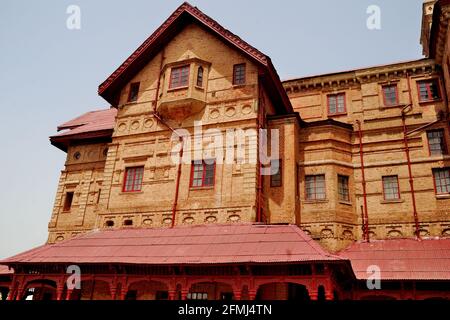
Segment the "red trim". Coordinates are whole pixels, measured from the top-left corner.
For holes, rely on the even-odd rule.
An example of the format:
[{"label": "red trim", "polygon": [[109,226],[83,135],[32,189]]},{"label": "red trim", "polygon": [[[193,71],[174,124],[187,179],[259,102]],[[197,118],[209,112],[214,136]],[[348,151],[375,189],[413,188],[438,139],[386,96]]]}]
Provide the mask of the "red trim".
[{"label": "red trim", "polygon": [[[327,112],[328,116],[343,115],[347,114],[346,101],[346,96],[345,92],[341,93],[333,94],[328,94],[327,97]],[[336,100],[336,111],[335,113],[331,113],[330,110],[330,98],[332,98]],[[339,112],[338,98],[339,96],[343,96],[344,106],[344,110],[343,112]]]},{"label": "red trim", "polygon": [[[428,102],[438,101],[442,99],[442,91],[440,86],[440,82],[438,78],[431,78],[433,79],[429,79],[421,80],[416,82],[417,89],[419,102],[421,103]],[[424,100],[422,100],[420,92],[420,85],[421,83],[425,83],[427,92],[428,99]],[[436,86],[437,93],[438,97],[436,98],[432,98],[431,84],[434,83]]]},{"label": "red trim", "polygon": [[[136,167],[129,167],[125,169],[125,172],[123,185],[122,192],[137,192],[142,190],[143,177],[144,171],[144,166],[138,166]],[[130,185],[132,189],[126,190],[128,176],[132,170],[133,174],[132,181]],[[141,171],[141,170],[143,171],[139,174],[141,175],[140,182],[137,182],[136,176],[137,177],[138,176],[138,172]]]},{"label": "red trim", "polygon": [[[394,106],[399,104],[398,88],[397,84],[390,84],[388,85],[382,85],[383,97],[383,102],[385,106]],[[395,89],[395,93],[396,99],[394,103],[388,103],[387,99],[386,98],[386,94],[385,89],[390,87],[394,87]]]},{"label": "red trim", "polygon": [[[216,169],[216,162],[214,161],[213,167],[213,171],[212,184],[206,184],[206,176],[207,168],[208,164],[203,160],[201,164],[197,164],[195,160],[193,160],[191,166],[190,187],[193,188],[214,187],[215,183]],[[201,171],[202,176],[201,181],[201,185],[193,185],[194,180],[194,176],[195,168],[201,165]],[[201,179],[195,179],[195,180],[199,180]],[[200,170],[196,171],[199,172]]]},{"label": "red trim", "polygon": [[[182,65],[184,66],[175,67],[171,69],[169,80],[169,84],[168,88],[170,89],[174,89],[181,88],[189,86],[190,69],[190,65]],[[173,74],[175,70],[180,70],[179,77],[176,83],[172,83],[173,78]],[[184,69],[187,69],[187,73],[186,82],[185,84],[181,82],[182,78],[182,74]]]},{"label": "red trim", "polygon": [[443,155],[447,155],[448,153],[447,145],[445,137],[445,130],[444,128],[440,128],[438,129],[430,130],[426,131],[429,155],[432,156],[430,145],[430,140],[428,136],[428,133],[435,132],[439,132],[439,131],[443,133],[442,136],[442,148],[443,146],[442,153]]},{"label": "red trim", "polygon": [[[138,96],[140,84],[140,82],[133,82],[135,83],[131,83],[129,87],[129,91],[128,95],[127,102],[136,102],[138,100]],[[131,100],[131,96],[134,88],[135,90],[136,88],[136,98],[135,100]]]},{"label": "red trim", "polygon": [[[388,176],[382,176],[382,180],[383,194],[383,199],[387,201],[395,200],[399,200],[401,199],[400,194],[401,194],[400,189],[398,175],[390,175]],[[386,196],[386,191],[384,181],[385,178],[392,178],[394,177],[396,178],[397,192],[397,197],[393,199],[387,199]]]},{"label": "red trim", "polygon": [[[246,83],[246,64],[244,63],[239,63],[241,64],[237,64],[233,65],[233,85],[245,85]],[[237,79],[237,69],[242,67],[243,69],[243,79]]]}]

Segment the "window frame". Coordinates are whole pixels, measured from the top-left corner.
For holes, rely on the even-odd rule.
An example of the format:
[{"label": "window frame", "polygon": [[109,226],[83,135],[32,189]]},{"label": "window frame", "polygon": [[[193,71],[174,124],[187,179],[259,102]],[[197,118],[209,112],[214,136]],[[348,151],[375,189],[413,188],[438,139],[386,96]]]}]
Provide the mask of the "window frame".
[{"label": "window frame", "polygon": [[[344,92],[339,92],[341,93],[337,93],[327,94],[327,112],[328,116],[344,115],[347,114],[346,99],[346,93]],[[333,96],[336,101],[336,111],[335,113],[331,113],[330,110],[330,98],[332,98]],[[339,96],[343,96],[343,100],[344,106],[343,104],[344,110],[345,111],[339,112],[338,99]]]},{"label": "window frame", "polygon": [[[184,65],[173,67],[170,69],[170,73],[168,89],[170,90],[177,89],[186,88],[189,86],[190,68],[190,64],[186,64],[188,65]],[[181,70],[178,81],[181,83],[177,84],[179,85],[173,86],[173,82],[174,70]],[[183,69],[187,68],[186,84],[181,84],[182,72]]]},{"label": "window frame", "polygon": [[[283,174],[282,167],[282,159],[272,159],[271,162],[271,169],[272,167],[272,163],[276,161],[278,161],[279,166],[278,167],[279,171],[275,174],[271,174],[270,177],[270,187],[281,187],[283,183],[282,172]],[[279,178],[278,180],[273,180],[274,176],[280,177]]]},{"label": "window frame", "polygon": [[[67,191],[65,194],[64,198],[63,209],[62,211],[65,212],[70,212],[72,207],[74,196],[74,192],[72,191]],[[68,203],[68,195],[70,195],[70,203]]]},{"label": "window frame", "polygon": [[194,178],[194,174],[195,168],[196,166],[200,166],[199,160],[193,160],[191,163],[191,168],[190,181],[189,185],[191,189],[208,188],[214,188],[215,186],[216,172],[216,163],[215,159],[214,159],[213,168],[212,184],[205,185],[206,180],[207,166],[209,166],[212,164],[207,164],[206,161],[210,162],[209,161],[213,160],[213,159],[207,159],[205,160],[201,160],[202,170],[202,172],[201,185],[193,185],[195,179]]},{"label": "window frame", "polygon": [[[139,93],[140,86],[140,82],[132,82],[134,83],[130,83],[129,91],[128,94],[127,103],[132,103],[137,102]],[[133,88],[137,88],[136,89],[135,99],[132,100],[132,96]]]},{"label": "window frame", "polygon": [[[418,98],[419,102],[420,103],[424,103],[438,101],[442,100],[442,96],[439,79],[437,78],[430,78],[432,79],[428,79],[420,80],[416,81]],[[423,83],[427,83],[428,81],[428,85],[426,87],[428,96],[430,96],[431,92],[431,88],[430,83],[435,83],[438,97],[425,100],[422,100],[420,92],[420,84]]]},{"label": "window frame", "polygon": [[[437,129],[427,130],[426,132],[429,155],[431,156],[442,155],[447,155],[448,153],[447,143],[445,137],[445,129],[443,128],[439,128]],[[433,133],[431,132],[442,132],[442,142],[441,140],[442,148],[441,153],[432,153],[431,145],[430,142],[430,138],[428,135],[429,133]]]},{"label": "window frame", "polygon": [[200,65],[197,69],[197,73],[196,84],[197,87],[201,88],[205,87],[203,86],[204,80],[204,68],[201,66]]},{"label": "window frame", "polygon": [[[435,193],[435,195],[446,195],[450,194],[450,186],[446,186],[447,190],[447,192],[438,192],[438,187],[436,179],[436,172],[439,171],[447,171],[449,174],[450,176],[450,167],[444,167],[442,168],[434,168],[432,169],[433,181]],[[442,180],[441,178],[440,180]]]},{"label": "window frame", "polygon": [[[401,193],[400,188],[399,179],[398,175],[385,175],[387,176],[382,176],[382,180],[383,196],[384,201],[396,201],[401,200]],[[397,192],[397,198],[394,198],[390,199],[386,198],[386,192],[385,183],[385,179],[390,178],[391,178],[394,177],[396,178]]]},{"label": "window frame", "polygon": [[[130,193],[131,192],[141,192],[142,190],[144,174],[144,166],[131,166],[133,167],[129,167],[125,168],[124,180],[123,181],[122,192]],[[127,190],[127,181],[131,170],[135,169],[132,185],[132,189],[131,190]],[[141,169],[142,171],[142,175],[140,180],[139,189],[136,189],[136,176],[137,169]]]},{"label": "window frame", "polygon": [[[385,84],[381,86],[383,87],[382,88],[383,100],[384,106],[395,106],[399,105],[399,101],[398,86],[397,84]],[[387,88],[391,88],[389,87],[394,87],[395,89],[395,102],[393,103],[388,103],[385,90]]]},{"label": "window frame", "polygon": [[[310,201],[323,201],[327,200],[326,180],[326,175],[324,174],[312,174],[310,175],[305,175],[305,200]],[[324,197],[322,198],[317,198],[317,177],[320,177],[318,176],[323,177],[323,181]],[[314,177],[314,198],[312,198],[308,197],[308,193],[307,182],[308,177]]]},{"label": "window frame", "polygon": [[[350,202],[350,195],[349,180],[349,176],[347,175],[338,174],[338,200],[341,201],[346,202]],[[347,197],[346,199],[342,199],[341,196],[341,190],[340,186],[341,186],[340,182],[340,178],[345,178],[346,180],[346,185]]]},{"label": "window frame", "polygon": [[[233,67],[233,77],[232,82],[234,86],[236,86],[245,85],[246,83],[247,78],[246,75],[246,63],[241,63],[237,64],[234,64]],[[239,68],[242,67],[243,69],[243,75],[239,82],[235,80],[237,80],[237,69]]]}]

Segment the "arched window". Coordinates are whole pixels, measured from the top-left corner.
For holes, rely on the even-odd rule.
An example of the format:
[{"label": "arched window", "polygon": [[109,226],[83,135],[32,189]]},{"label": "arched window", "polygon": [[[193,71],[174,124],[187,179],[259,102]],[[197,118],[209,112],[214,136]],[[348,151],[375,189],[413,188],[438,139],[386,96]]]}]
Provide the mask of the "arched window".
[{"label": "arched window", "polygon": [[197,80],[196,85],[199,87],[203,87],[203,67],[200,66],[198,69],[197,76]]}]

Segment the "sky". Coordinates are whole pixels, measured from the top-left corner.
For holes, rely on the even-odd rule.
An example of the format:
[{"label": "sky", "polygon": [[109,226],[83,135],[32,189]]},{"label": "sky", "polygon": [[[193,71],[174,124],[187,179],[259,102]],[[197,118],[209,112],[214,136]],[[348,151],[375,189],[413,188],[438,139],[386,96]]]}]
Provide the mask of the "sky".
[{"label": "sky", "polygon": [[[109,107],[107,103],[97,95],[97,87],[183,2],[172,0],[128,0],[124,1],[104,0],[44,0],[38,1],[2,0],[0,14],[0,135],[0,166],[3,178],[0,184],[0,260],[42,244],[47,240],[47,228],[55,197],[59,175],[64,166],[65,153],[50,145],[48,137],[56,132],[57,125],[88,111]],[[325,0],[319,1],[289,0],[231,0],[223,1],[191,0],[190,3],[269,56],[282,79],[314,75],[421,58],[420,36],[422,0]],[[69,29],[66,22],[70,15],[66,11],[71,4],[80,8],[80,29]],[[366,22],[370,15],[366,9],[373,4],[380,8],[380,29],[369,29]]]}]

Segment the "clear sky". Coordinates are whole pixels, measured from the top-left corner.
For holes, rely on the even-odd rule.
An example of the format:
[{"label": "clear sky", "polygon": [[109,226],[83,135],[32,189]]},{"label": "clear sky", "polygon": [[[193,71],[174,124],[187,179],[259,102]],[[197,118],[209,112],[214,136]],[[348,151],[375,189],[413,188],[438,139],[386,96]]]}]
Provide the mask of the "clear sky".
[{"label": "clear sky", "polygon": [[[65,160],[65,153],[50,145],[48,137],[55,133],[57,125],[90,110],[108,107],[107,103],[97,95],[97,88],[182,2],[173,0],[130,0],[122,1],[100,0],[44,0],[38,1],[2,0],[0,10],[0,134],[1,138],[0,167],[3,171],[0,186],[0,259],[44,243],[47,237],[47,225],[50,218],[60,172]],[[287,0],[229,0],[225,1],[191,0],[191,3],[260,50],[270,56],[282,79],[346,70],[368,66],[421,58],[420,36],[422,0],[323,0],[319,1]],[[69,5],[78,5],[81,10],[81,30],[70,30],[65,26],[68,15],[65,11]],[[369,5],[378,5],[381,10],[381,30],[369,30],[366,25],[367,16],[366,10]]]}]

